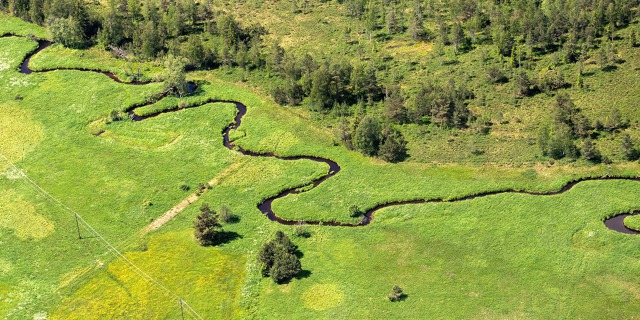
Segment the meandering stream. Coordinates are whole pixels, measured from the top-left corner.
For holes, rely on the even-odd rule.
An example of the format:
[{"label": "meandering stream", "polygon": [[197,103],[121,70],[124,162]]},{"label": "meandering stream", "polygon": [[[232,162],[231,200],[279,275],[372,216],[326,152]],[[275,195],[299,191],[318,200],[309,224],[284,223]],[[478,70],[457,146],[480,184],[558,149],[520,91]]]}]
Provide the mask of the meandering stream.
[{"label": "meandering stream", "polygon": [[[599,177],[583,178],[569,182],[559,190],[548,192],[533,192],[510,189],[485,192],[453,199],[420,199],[404,201],[398,201],[381,204],[367,210],[357,223],[347,223],[327,221],[308,221],[288,220],[278,217],[274,212],[272,208],[273,201],[294,194],[305,192],[308,188],[301,191],[300,187],[285,190],[272,197],[265,199],[258,205],[258,209],[271,220],[287,225],[305,224],[310,225],[337,226],[352,227],[365,226],[372,222],[378,210],[393,206],[439,202],[455,202],[471,200],[477,198],[507,193],[516,193],[540,196],[548,196],[561,194],[568,191],[581,182],[597,180],[623,180],[640,181],[637,177],[607,177]],[[216,102],[226,102],[235,104],[237,111],[234,123],[226,127],[222,133],[224,146],[229,149],[237,151],[246,156],[259,157],[271,157],[287,161],[292,161],[304,159],[326,164],[330,167],[327,174],[311,182],[307,186],[317,186],[340,172],[341,168],[335,161],[325,158],[306,156],[281,157],[271,153],[259,153],[244,149],[231,141],[229,137],[230,131],[236,129],[241,125],[243,117],[246,115],[247,107],[241,102],[210,99],[195,105],[186,107],[193,108]],[[44,40],[39,40],[37,49],[26,56],[20,67],[20,73],[29,74],[36,72],[47,72],[61,70],[74,70],[92,72],[103,74],[119,83],[135,85],[142,85],[148,82],[124,82],[114,74],[106,71],[80,68],[56,68],[44,70],[33,70],[28,67],[32,57],[52,44],[52,42]],[[605,219],[604,223],[607,228],[619,232],[629,234],[640,234],[640,232],[626,227],[623,222],[624,218],[631,214],[625,213]],[[166,110],[143,116],[135,115],[135,109],[157,102],[155,101],[132,107],[127,110],[134,121],[142,121],[166,113],[178,111],[185,108],[178,108]],[[190,91],[195,90],[195,85],[190,82]]]}]

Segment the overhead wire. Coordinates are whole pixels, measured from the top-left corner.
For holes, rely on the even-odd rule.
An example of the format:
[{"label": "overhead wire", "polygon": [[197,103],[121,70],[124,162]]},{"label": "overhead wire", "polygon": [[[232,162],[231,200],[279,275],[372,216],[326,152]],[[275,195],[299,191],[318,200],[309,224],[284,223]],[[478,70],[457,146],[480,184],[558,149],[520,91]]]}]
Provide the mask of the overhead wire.
[{"label": "overhead wire", "polygon": [[74,216],[82,224],[86,231],[92,234],[110,251],[117,257],[121,259],[138,275],[178,300],[178,301],[187,313],[191,316],[197,319],[203,319],[184,299],[172,291],[157,280],[152,277],[130,260],[115,247],[94,228],[77,212],[56,198],[54,197],[29,177],[3,154],[0,151],[0,157],[4,159],[21,177],[35,187],[43,195],[59,205]]}]

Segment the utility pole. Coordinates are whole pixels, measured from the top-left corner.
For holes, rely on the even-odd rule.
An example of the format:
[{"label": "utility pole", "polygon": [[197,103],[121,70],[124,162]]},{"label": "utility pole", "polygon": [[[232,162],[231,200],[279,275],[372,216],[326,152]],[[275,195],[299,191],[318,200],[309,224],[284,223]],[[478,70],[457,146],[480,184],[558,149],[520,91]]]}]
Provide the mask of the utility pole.
[{"label": "utility pole", "polygon": [[184,320],[183,302],[182,299],[179,299],[180,308],[181,310],[181,314],[182,320]]},{"label": "utility pole", "polygon": [[79,225],[78,217],[77,213],[75,214],[74,215],[76,223],[77,231],[78,235],[78,239],[82,239],[80,232]]}]

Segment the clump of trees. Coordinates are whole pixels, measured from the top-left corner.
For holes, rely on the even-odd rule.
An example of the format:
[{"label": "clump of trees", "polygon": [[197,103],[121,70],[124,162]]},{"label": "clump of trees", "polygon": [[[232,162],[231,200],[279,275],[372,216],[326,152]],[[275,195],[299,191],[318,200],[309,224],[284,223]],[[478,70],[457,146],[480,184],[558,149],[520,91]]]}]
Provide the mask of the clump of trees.
[{"label": "clump of trees", "polygon": [[[594,122],[586,117],[567,94],[563,93],[557,95],[552,113],[552,121],[543,125],[538,133],[538,145],[543,155],[557,160],[563,158],[576,159],[580,157],[592,163],[609,162],[610,160],[601,153],[597,146],[597,137],[603,134],[610,135],[619,135],[621,130],[628,126],[628,122],[622,116],[618,109],[611,109],[602,122],[598,120]],[[628,134],[624,133],[620,137],[620,153],[622,158],[629,161],[640,159],[640,154],[635,143]]]},{"label": "clump of trees", "polygon": [[179,97],[187,96],[188,90],[188,84],[186,80],[185,65],[185,59],[178,57],[169,54],[165,59],[164,86],[165,92],[173,94]]},{"label": "clump of trees", "polygon": [[271,240],[264,244],[258,254],[258,259],[261,264],[262,277],[271,277],[275,283],[283,283],[300,274],[301,270],[301,264],[297,255],[296,256],[297,248],[283,232],[277,231],[274,239]]}]

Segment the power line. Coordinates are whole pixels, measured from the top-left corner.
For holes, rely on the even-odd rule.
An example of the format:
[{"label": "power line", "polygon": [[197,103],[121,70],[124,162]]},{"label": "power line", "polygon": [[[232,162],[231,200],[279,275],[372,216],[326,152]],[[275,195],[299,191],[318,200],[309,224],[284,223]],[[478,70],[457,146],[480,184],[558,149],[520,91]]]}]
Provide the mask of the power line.
[{"label": "power line", "polygon": [[98,239],[111,251],[118,257],[125,261],[137,274],[172,296],[178,300],[181,307],[182,308],[193,317],[197,319],[203,319],[187,302],[175,293],[163,285],[157,280],[145,272],[126,257],[96,230],[78,213],[50,194],[31,179],[27,175],[8,159],[5,155],[0,152],[0,156],[23,178],[31,184],[44,195],[59,205],[74,216],[77,222],[82,223],[84,227]]}]

